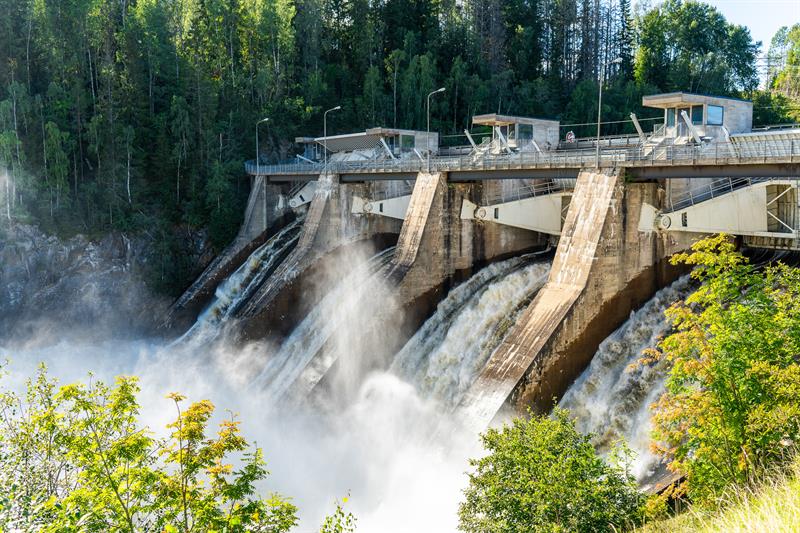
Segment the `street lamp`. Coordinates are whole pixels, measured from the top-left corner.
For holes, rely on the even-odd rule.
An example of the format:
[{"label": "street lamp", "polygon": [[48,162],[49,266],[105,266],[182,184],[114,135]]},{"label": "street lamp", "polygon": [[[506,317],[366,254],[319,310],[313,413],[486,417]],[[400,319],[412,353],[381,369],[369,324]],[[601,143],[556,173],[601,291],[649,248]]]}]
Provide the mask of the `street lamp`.
[{"label": "street lamp", "polygon": [[434,91],[433,91],[427,95],[427,133],[426,142],[428,150],[427,159],[427,172],[430,173],[431,169],[431,158],[430,135],[430,100],[432,96],[436,94],[445,92],[445,88],[442,87]]},{"label": "street lamp", "polygon": [[270,120],[268,117],[262,119],[256,123],[255,128],[256,150],[256,157],[255,161],[256,165],[256,173],[258,174],[260,170],[259,155],[259,139],[258,126],[262,123],[267,122]]},{"label": "street lamp", "polygon": [[599,91],[598,110],[597,131],[596,154],[596,167],[600,169],[600,146],[601,124],[602,100],[602,95],[604,80],[604,75],[606,67],[612,64],[619,64],[623,61],[621,57],[618,57],[603,64],[601,68],[600,75]]},{"label": "street lamp", "polygon": [[341,106],[336,106],[324,112],[323,120],[324,124],[323,144],[324,146],[324,174],[327,175],[327,113],[334,111],[341,110]]}]

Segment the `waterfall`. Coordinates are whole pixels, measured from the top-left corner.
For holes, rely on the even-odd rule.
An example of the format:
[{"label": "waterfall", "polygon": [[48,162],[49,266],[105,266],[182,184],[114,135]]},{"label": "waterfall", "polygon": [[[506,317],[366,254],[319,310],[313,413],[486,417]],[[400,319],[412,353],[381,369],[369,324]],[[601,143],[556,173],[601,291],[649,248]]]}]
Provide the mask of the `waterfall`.
[{"label": "waterfall", "polygon": [[414,385],[423,397],[433,397],[451,408],[456,405],[492,352],[500,343],[523,309],[525,302],[543,286],[550,267],[550,262],[533,262],[534,254],[489,265],[450,292],[438,306],[436,311],[398,353],[390,371]]},{"label": "waterfall", "polygon": [[569,410],[576,419],[578,430],[585,434],[593,433],[595,445],[601,453],[607,452],[615,441],[623,439],[635,454],[633,473],[640,482],[652,474],[659,464],[658,458],[649,450],[651,426],[650,406],[663,391],[665,376],[665,365],[661,362],[648,365],[636,365],[644,349],[656,346],[660,338],[669,332],[670,325],[663,313],[671,304],[686,297],[690,291],[690,278],[685,276],[659,292],[640,309],[633,313],[628,320],[601,343],[589,366],[570,388],[560,402],[560,406]]},{"label": "waterfall", "polygon": [[207,344],[217,337],[227,319],[237,311],[275,269],[288,252],[297,244],[304,219],[300,217],[282,229],[253,252],[242,265],[216,288],[214,299],[200,315],[192,327],[174,343],[179,344],[189,341],[198,346]]},{"label": "waterfall", "polygon": [[[339,335],[346,337],[346,344],[356,345],[359,333],[366,329],[380,306],[391,306],[390,295],[385,290],[385,272],[393,257],[395,247],[391,247],[374,255],[365,261],[356,261],[351,270],[322,298],[284,341],[277,353],[270,357],[254,384],[257,389],[263,389],[268,397],[278,400],[291,391],[293,397],[303,397],[311,391],[341,354],[341,350],[323,349],[332,337]],[[355,347],[351,345],[350,350],[356,352]]]}]

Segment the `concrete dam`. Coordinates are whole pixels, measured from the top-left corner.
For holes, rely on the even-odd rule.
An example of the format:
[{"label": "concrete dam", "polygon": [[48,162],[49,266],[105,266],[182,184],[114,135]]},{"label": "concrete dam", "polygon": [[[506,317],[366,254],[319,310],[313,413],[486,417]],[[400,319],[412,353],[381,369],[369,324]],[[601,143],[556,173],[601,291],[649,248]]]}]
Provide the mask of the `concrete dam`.
[{"label": "concrete dam", "polygon": [[[800,130],[752,130],[752,103],[679,92],[644,98],[644,105],[664,110],[664,123],[645,133],[633,115],[637,135],[561,141],[557,121],[491,114],[472,119],[488,132],[480,144],[467,132],[469,147],[439,148],[437,133],[381,128],[323,138],[298,138],[298,159],[283,163],[247,162],[252,181],[250,198],[239,235],[173,305],[164,325],[182,345],[204,346],[223,336],[241,344],[266,342],[274,348],[257,357],[251,384],[277,404],[309,404],[325,410],[348,403],[371,372],[384,371],[397,375],[475,432],[528,408],[545,413],[559,400],[577,416],[581,427],[608,439],[623,435],[635,449],[648,425],[647,407],[663,382],[659,368],[625,374],[624,368],[666,331],[662,311],[691,290],[684,271],[669,264],[669,257],[706,235],[723,232],[733,235],[741,247],[771,250],[800,250]],[[643,449],[639,479],[650,477],[657,467]]]}]

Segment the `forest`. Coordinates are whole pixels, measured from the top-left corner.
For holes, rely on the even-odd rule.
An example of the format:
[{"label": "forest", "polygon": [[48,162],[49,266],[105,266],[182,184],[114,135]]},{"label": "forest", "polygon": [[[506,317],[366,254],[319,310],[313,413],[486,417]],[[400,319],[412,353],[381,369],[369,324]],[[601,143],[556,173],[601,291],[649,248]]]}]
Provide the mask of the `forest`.
[{"label": "forest", "polygon": [[[260,131],[260,156],[276,162],[292,156],[294,136],[322,134],[322,111],[340,104],[343,110],[330,117],[329,134],[354,131],[377,125],[424,129],[426,92],[443,85],[448,91],[433,101],[432,128],[442,134],[442,143],[463,144],[472,114],[490,112],[556,118],[580,136],[593,134],[600,74],[607,84],[603,110],[607,134],[633,130],[627,115],[635,110],[648,128],[655,111],[640,109],[641,95],[676,90],[754,98],[756,125],[789,122],[797,118],[800,28],[781,30],[763,58],[748,29],[728,23],[715,8],[695,1],[670,0],[655,4],[642,3],[635,12],[628,0],[0,0],[0,194],[4,221],[34,222],[50,232],[95,234],[109,230],[148,231],[171,253],[174,227],[206,228],[213,246],[221,249],[236,232],[250,184],[241,164],[255,156],[255,123],[269,116]],[[759,74],[767,75],[767,90],[759,90]]]}]

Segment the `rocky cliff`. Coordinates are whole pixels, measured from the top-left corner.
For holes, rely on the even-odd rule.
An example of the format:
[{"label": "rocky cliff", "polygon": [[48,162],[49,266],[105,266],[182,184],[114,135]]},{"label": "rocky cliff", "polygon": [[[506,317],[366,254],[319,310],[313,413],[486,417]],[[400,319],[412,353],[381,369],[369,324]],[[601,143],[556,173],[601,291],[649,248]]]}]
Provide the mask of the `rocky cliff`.
[{"label": "rocky cliff", "polygon": [[155,260],[151,238],[112,233],[94,241],[80,235],[64,240],[43,233],[34,226],[17,225],[0,231],[0,338],[27,339],[34,331],[41,332],[44,324],[57,324],[60,331],[68,331],[81,336],[141,334],[150,330],[169,302],[167,298],[156,295],[146,286],[144,273],[148,262]]}]

